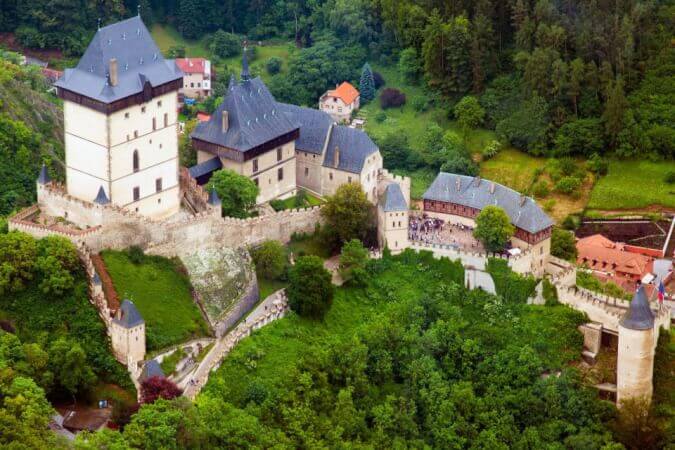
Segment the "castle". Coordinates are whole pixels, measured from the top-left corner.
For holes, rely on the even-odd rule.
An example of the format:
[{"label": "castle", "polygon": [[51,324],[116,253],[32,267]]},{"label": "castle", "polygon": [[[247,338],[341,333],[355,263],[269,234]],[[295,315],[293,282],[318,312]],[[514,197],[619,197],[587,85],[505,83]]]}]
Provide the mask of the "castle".
[{"label": "castle", "polygon": [[[339,125],[325,112],[277,102],[259,78],[251,78],[245,51],[240,80],[231,79],[225,99],[208,122],[198,125],[191,137],[198,152],[198,164],[188,169],[179,167],[177,133],[177,98],[183,75],[174,62],[163,58],[139,16],[99,29],[76,68],[68,69],[56,85],[64,104],[66,156],[66,187],[52,181],[44,165],[37,180],[37,203],[10,218],[8,227],[38,236],[63,235],[77,245],[90,277],[91,297],[107,327],[116,357],[127,364],[131,373],[138,373],[145,354],[145,324],[131,301],[112,308],[107,303],[89,255],[104,249],[141,245],[148,253],[177,257],[200,249],[254,245],[270,239],[288,242],[293,233],[311,233],[322,220],[319,207],[268,214],[248,219],[223,218],[216,192],[206,193],[202,187],[215,171],[226,167],[250,178],[259,186],[258,203],[291,196],[301,188],[322,197],[333,194],[342,183],[358,183],[377,209],[379,246],[397,253],[407,248],[432,251],[436,257],[447,256],[477,270],[484,268],[489,255],[450,245],[414,242],[409,239],[410,201],[410,178],[394,176],[384,169],[378,148],[363,131]],[[506,258],[511,269],[522,274],[550,275],[562,302],[587,313],[592,321],[602,324],[599,333],[587,333],[588,346],[599,348],[603,328],[618,337],[617,396],[619,400],[633,396],[650,397],[654,353],[659,327],[671,324],[667,307],[653,314],[643,291],[638,291],[630,305],[617,306],[576,288],[576,268],[549,255],[552,222],[533,200],[503,186],[475,177],[441,173],[424,195],[424,213],[471,227],[478,212],[489,204],[503,207],[517,231],[511,243],[520,251]]]}]

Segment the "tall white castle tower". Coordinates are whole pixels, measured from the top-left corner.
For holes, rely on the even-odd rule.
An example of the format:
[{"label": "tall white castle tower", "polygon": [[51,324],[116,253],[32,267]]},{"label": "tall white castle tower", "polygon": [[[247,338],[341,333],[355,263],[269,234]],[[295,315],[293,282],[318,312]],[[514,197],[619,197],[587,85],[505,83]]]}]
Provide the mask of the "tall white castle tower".
[{"label": "tall white castle tower", "polygon": [[164,218],[178,211],[180,203],[178,174],[177,107],[177,94],[182,82],[182,74],[173,61],[164,59],[140,17],[140,15],[99,29],[76,67],[65,71],[64,76],[56,83],[59,97],[64,100],[64,113],[67,191],[71,195],[82,200],[113,204],[156,219]]},{"label": "tall white castle tower", "polygon": [[623,400],[631,398],[644,398],[651,402],[653,390],[652,381],[656,340],[654,316],[649,306],[644,287],[640,287],[635,294],[630,304],[629,309],[619,324],[618,332],[619,336],[617,354],[617,404],[621,404]]}]

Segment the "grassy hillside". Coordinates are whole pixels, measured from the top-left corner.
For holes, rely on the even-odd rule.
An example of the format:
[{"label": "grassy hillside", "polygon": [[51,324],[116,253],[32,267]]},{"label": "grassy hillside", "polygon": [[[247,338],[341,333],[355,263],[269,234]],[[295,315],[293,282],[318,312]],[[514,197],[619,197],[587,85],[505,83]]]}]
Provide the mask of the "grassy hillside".
[{"label": "grassy hillside", "polygon": [[102,255],[118,295],[120,299],[129,299],[134,302],[146,323],[146,334],[148,351],[156,350],[186,341],[190,338],[208,334],[208,328],[197,306],[192,299],[191,288],[187,275],[178,270],[176,263],[164,258],[152,256],[143,256],[141,263],[135,264],[131,261],[127,252],[105,251]]}]

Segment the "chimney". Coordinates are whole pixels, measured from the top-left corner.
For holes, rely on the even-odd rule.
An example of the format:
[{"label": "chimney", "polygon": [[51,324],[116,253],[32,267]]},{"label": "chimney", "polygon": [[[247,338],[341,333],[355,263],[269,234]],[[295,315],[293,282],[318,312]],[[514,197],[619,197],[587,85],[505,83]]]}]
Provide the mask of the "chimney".
[{"label": "chimney", "polygon": [[228,111],[224,110],[222,112],[222,132],[225,133],[228,131],[229,127],[229,115]]},{"label": "chimney", "polygon": [[336,146],[335,148],[334,161],[334,167],[336,167],[336,169],[339,165],[340,159],[340,152],[339,147]]},{"label": "chimney", "polygon": [[110,85],[115,87],[118,83],[118,68],[117,61],[114,57],[109,60],[109,65]]},{"label": "chimney", "polygon": [[457,177],[456,181],[455,185],[456,183],[456,190],[459,191],[460,191],[461,185],[461,181],[459,177]]},{"label": "chimney", "polygon": [[476,176],[474,179],[475,183],[475,187],[479,187],[481,182],[481,180],[480,176]]},{"label": "chimney", "polygon": [[528,198],[524,195],[521,195],[520,198],[520,202],[519,206],[522,207],[523,207],[527,199]]},{"label": "chimney", "polygon": [[490,194],[494,194],[496,186],[494,182],[493,181],[490,185],[490,186],[489,190]]}]

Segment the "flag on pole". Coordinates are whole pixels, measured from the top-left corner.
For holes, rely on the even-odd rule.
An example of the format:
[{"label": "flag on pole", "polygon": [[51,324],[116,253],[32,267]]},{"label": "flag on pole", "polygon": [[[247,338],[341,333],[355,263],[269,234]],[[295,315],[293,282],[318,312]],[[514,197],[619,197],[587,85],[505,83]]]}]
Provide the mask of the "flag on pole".
[{"label": "flag on pole", "polygon": [[658,299],[659,303],[663,303],[663,302],[665,295],[665,288],[662,281],[660,281],[658,288]]}]

